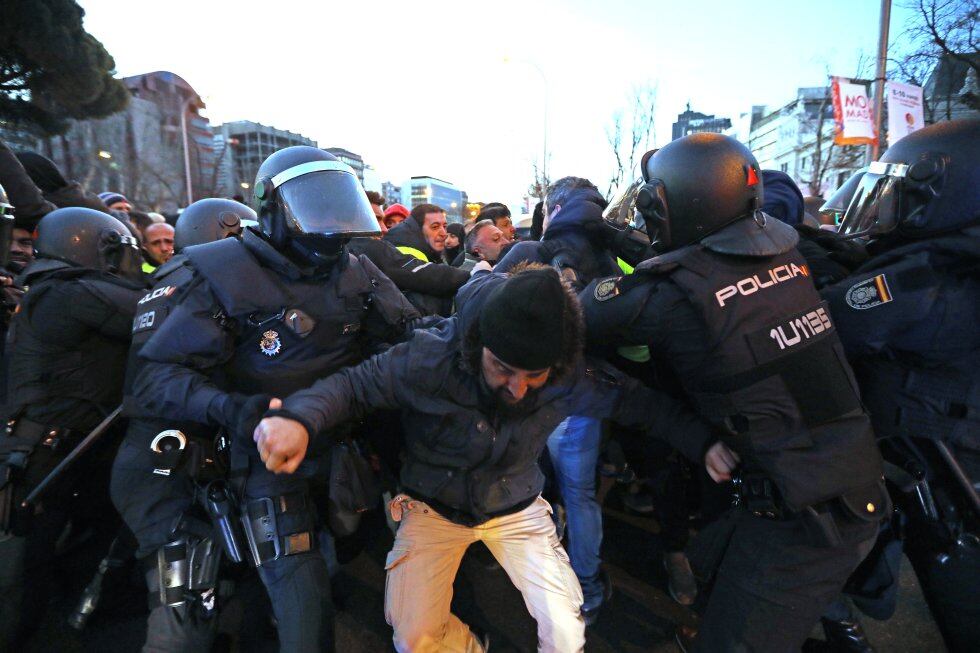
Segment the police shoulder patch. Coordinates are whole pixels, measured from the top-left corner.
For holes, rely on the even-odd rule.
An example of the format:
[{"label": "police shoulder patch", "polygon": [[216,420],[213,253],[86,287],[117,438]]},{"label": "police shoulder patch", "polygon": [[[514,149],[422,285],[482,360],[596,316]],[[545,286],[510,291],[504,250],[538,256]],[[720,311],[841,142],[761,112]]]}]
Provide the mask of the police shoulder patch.
[{"label": "police shoulder patch", "polygon": [[613,277],[598,282],[594,290],[594,298],[598,301],[605,301],[614,297],[620,294],[619,283],[623,277]]},{"label": "police shoulder patch", "polygon": [[892,301],[893,297],[884,273],[855,284],[848,289],[845,296],[846,303],[853,309],[862,310],[873,308]]}]

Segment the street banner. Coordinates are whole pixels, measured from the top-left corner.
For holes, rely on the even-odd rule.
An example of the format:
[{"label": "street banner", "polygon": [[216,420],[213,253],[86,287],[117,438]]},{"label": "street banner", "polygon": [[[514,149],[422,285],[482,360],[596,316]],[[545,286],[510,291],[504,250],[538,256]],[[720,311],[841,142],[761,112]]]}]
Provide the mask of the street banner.
[{"label": "street banner", "polygon": [[885,89],[888,112],[888,145],[890,146],[905,136],[924,127],[923,99],[922,88],[917,86],[891,81],[887,81]]},{"label": "street banner", "polygon": [[875,139],[875,133],[872,104],[868,97],[866,85],[852,83],[850,79],[841,77],[832,77],[832,93],[835,122],[835,137],[834,142],[838,145],[865,145],[873,143]]}]

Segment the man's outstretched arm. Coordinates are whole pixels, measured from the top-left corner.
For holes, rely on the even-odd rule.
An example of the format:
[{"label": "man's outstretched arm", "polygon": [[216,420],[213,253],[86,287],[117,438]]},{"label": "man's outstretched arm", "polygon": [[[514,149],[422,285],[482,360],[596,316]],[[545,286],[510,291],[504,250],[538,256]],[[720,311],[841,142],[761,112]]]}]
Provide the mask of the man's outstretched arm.
[{"label": "man's outstretched arm", "polygon": [[393,409],[410,403],[407,394],[408,370],[411,342],[405,342],[370,358],[355,366],[349,367],[318,381],[309,388],[292,394],[272,409],[256,428],[253,435],[261,457],[269,470],[278,473],[293,473],[302,461],[311,437],[377,409]]}]

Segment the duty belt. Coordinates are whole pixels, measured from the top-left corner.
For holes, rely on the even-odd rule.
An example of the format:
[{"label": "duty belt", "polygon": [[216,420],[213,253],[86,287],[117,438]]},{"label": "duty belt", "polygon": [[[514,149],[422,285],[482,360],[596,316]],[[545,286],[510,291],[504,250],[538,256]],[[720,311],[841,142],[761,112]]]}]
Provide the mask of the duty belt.
[{"label": "duty belt", "polygon": [[84,436],[81,432],[61,426],[46,425],[23,418],[9,421],[7,427],[7,434],[12,437],[35,443],[37,446],[41,446],[56,450],[64,448],[70,449]]},{"label": "duty belt", "polygon": [[227,446],[227,439],[220,433],[213,441],[206,438],[186,435],[178,429],[169,429],[160,432],[151,440],[150,449],[155,454],[153,474],[167,477],[175,473],[182,473],[202,485],[219,478],[223,478],[225,465],[221,464],[221,455]]},{"label": "duty belt", "polygon": [[782,501],[776,484],[766,474],[755,472],[748,472],[743,470],[733,477],[733,506],[739,506],[758,517],[774,520],[788,520],[793,518],[797,515],[787,509]]}]

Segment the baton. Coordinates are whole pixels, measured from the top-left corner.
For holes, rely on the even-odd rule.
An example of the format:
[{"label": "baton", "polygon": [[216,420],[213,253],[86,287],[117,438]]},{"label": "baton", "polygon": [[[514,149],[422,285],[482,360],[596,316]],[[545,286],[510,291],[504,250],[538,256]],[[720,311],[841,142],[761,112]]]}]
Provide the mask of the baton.
[{"label": "baton", "polygon": [[941,456],[949,467],[958,483],[966,495],[976,514],[980,515],[980,497],[975,489],[971,480],[957,461],[948,447],[945,443],[938,440],[933,441]]},{"label": "baton", "polygon": [[21,504],[21,508],[27,508],[37,501],[51,483],[64,473],[63,472],[92,447],[118,418],[122,410],[122,404],[100,422],[72,451],[70,451],[65,457],[29,494]]}]

